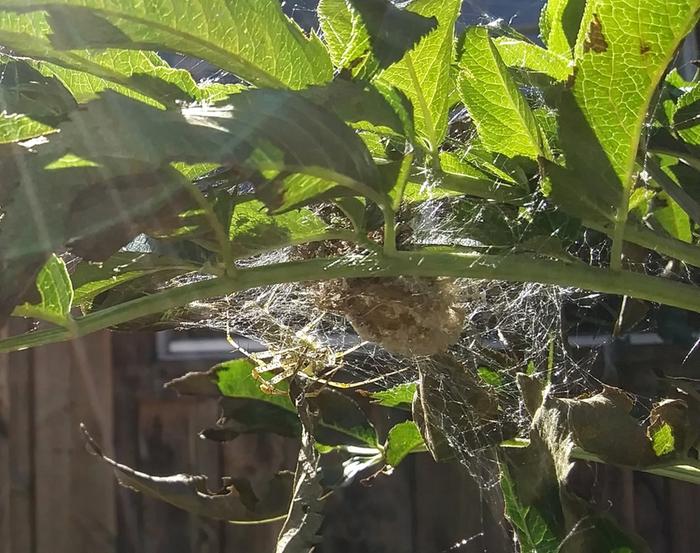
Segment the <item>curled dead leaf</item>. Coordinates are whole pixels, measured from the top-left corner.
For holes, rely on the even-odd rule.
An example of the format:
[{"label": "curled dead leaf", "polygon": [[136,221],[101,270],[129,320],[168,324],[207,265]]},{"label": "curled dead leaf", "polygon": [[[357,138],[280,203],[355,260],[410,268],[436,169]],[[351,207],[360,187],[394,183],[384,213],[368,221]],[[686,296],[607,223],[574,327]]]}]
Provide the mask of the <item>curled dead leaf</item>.
[{"label": "curled dead leaf", "polygon": [[278,473],[268,484],[264,494],[257,495],[249,481],[237,479],[223,479],[221,489],[212,492],[208,487],[207,477],[202,475],[177,474],[163,477],[150,475],[137,471],[106,456],[99,446],[86,430],[85,425],[80,425],[89,451],[113,467],[116,477],[121,485],[149,496],[166,502],[196,515],[223,521],[235,522],[260,523],[279,518],[286,513],[292,493],[292,475],[284,472]]}]

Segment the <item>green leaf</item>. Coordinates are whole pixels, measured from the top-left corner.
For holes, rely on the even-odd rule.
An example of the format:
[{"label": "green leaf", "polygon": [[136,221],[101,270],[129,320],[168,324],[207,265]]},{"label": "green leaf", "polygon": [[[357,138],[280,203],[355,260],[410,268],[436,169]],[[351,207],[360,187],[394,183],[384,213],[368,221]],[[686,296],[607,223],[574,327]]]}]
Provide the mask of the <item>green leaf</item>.
[{"label": "green leaf", "polygon": [[25,114],[37,121],[52,125],[57,123],[64,119],[66,115],[77,107],[77,103],[73,96],[59,80],[53,77],[47,77],[28,63],[23,61],[10,59],[0,65],[0,73],[3,77],[0,81],[0,112],[7,114]]},{"label": "green leaf", "polygon": [[324,178],[301,174],[290,174],[259,184],[256,188],[256,197],[263,201],[272,213],[279,213],[300,208],[313,202],[333,199],[352,193],[338,186],[334,181]]},{"label": "green leaf", "polygon": [[635,213],[637,220],[642,220],[644,216],[648,213],[651,200],[656,196],[656,191],[641,187],[635,189],[630,196],[629,207],[630,213]]},{"label": "green leaf", "polygon": [[408,455],[414,450],[424,444],[424,442],[419,429],[414,421],[407,421],[396,425],[389,431],[384,451],[386,462],[390,466],[395,467]]},{"label": "green leaf", "polygon": [[679,176],[673,171],[679,167],[667,166],[662,168],[654,157],[647,156],[646,163],[646,170],[653,179],[674,202],[689,216],[696,222],[700,222],[700,204],[693,196],[693,189],[692,185],[694,178],[698,175],[694,174],[688,180],[688,190],[681,186]]},{"label": "green leaf", "polygon": [[65,264],[63,260],[53,253],[38,274],[36,280],[36,286],[41,298],[41,303],[35,305],[25,304],[17,308],[13,314],[20,316],[38,318],[64,326],[70,323],[70,313],[73,303],[74,293],[72,283]]},{"label": "green leaf", "polygon": [[40,306],[43,310],[50,312],[60,317],[64,318],[69,315],[73,300],[73,288],[64,260],[53,254],[46,263],[37,277],[37,288],[40,294],[42,300]]},{"label": "green leaf", "polygon": [[412,103],[414,110],[416,133],[425,140],[428,148],[431,152],[436,152],[446,136],[451,93],[453,88],[452,71],[452,64],[455,58],[454,42],[455,24],[461,4],[461,0],[445,0],[438,2],[431,0],[417,0],[410,5],[411,11],[426,17],[435,17],[439,25],[399,61],[384,71],[379,78],[401,90]]},{"label": "green leaf", "polygon": [[617,206],[621,205],[623,194],[622,186],[616,178],[608,156],[598,141],[585,116],[571,93],[567,91],[562,94],[558,104],[559,130],[559,141],[561,149],[566,153],[566,168],[546,160],[541,160],[551,187],[550,198],[569,215],[590,221],[607,222],[614,220]]},{"label": "green leaf", "polygon": [[11,206],[0,221],[0,319],[22,300],[36,274],[52,252],[69,246],[76,255],[93,260],[104,260],[141,232],[159,230],[177,223],[177,214],[189,203],[189,196],[185,191],[186,182],[178,172],[167,167],[159,169],[150,168],[136,162],[118,162],[113,160],[107,165],[88,163],[76,158],[66,164],[59,158],[52,169],[48,158],[14,148],[8,157],[0,157],[0,167],[4,174],[3,191],[6,196],[3,206]]},{"label": "green leaf", "polygon": [[654,217],[669,234],[675,238],[684,242],[691,243],[692,239],[691,223],[687,213],[680,207],[680,205],[667,194],[661,194],[660,199],[664,200],[666,205],[654,210]]},{"label": "green leaf", "polygon": [[76,305],[89,306],[95,297],[116,287],[139,278],[163,272],[163,278],[172,278],[173,273],[180,273],[189,272],[198,268],[179,260],[146,253],[119,252],[102,262],[83,261],[77,264],[71,276],[75,292],[73,303]]},{"label": "green leaf", "polygon": [[351,223],[354,230],[358,232],[366,230],[367,222],[367,207],[365,202],[361,198],[347,197],[340,198],[335,201],[337,207],[341,210]]},{"label": "green leaf", "polygon": [[[670,6],[666,0],[636,0],[621,4],[599,0],[590,3],[577,46],[576,73],[573,91],[577,102],[607,155],[620,183],[627,184],[633,171],[640,138],[652,98],[681,41],[695,25],[699,16],[700,2],[696,0],[674,0]],[[639,68],[635,71],[628,71],[629,66]],[[624,64],[617,63],[619,59],[625,59]]]},{"label": "green leaf", "polygon": [[347,0],[359,14],[367,30],[373,54],[377,59],[381,68],[387,67],[402,59],[407,51],[435,28],[436,24],[440,24],[439,16],[437,22],[433,13],[424,13],[420,5],[420,0],[410,5],[411,11],[397,8],[390,0]]},{"label": "green leaf", "polygon": [[678,133],[686,142],[696,145],[700,145],[700,84],[696,84],[693,87],[679,98],[673,115],[673,126]]},{"label": "green leaf", "polygon": [[477,368],[477,373],[481,380],[487,384],[493,387],[497,388],[503,386],[503,381],[501,375],[496,371],[487,367],[482,367]]},{"label": "green leaf", "polygon": [[29,57],[36,70],[48,77],[56,77],[70,90],[79,103],[94,98],[99,91],[110,89],[151,104],[160,106],[171,105],[178,100],[192,101],[204,97],[187,70],[172,68],[156,54],[150,52],[109,49],[97,52],[58,50],[51,42],[51,29],[45,12],[34,12],[17,14],[0,12],[0,42],[15,54]]},{"label": "green leaf", "polygon": [[412,11],[399,9],[390,0],[321,0],[318,7],[319,20],[334,66],[341,68],[350,67],[362,59],[366,65],[372,66],[375,59],[379,68],[385,68],[400,60],[421,38],[435,28],[436,20],[432,17],[424,17]]},{"label": "green leaf", "polygon": [[[259,172],[271,180],[282,172],[293,173],[298,172],[348,185],[363,184],[376,187],[379,179],[374,163],[362,140],[336,116],[297,93],[279,90],[257,89],[234,94],[226,105],[185,107],[181,110],[163,111],[108,91],[79,111],[72,113],[69,121],[61,127],[60,139],[49,141],[48,150],[63,153],[67,150],[86,159],[116,158],[129,159],[154,166],[177,161],[192,163],[208,162],[233,167],[243,173]],[[115,122],[108,129],[104,121]]]},{"label": "green leaf", "polygon": [[[295,405],[284,392],[288,385],[286,380],[274,385],[280,393],[265,393],[260,387],[261,383],[274,376],[274,372],[265,371],[264,361],[259,365],[250,359],[242,358],[223,363],[214,367],[207,373],[191,373],[171,382],[167,386],[183,394],[200,394],[213,395],[211,387],[212,382],[220,394],[227,398],[233,398],[260,401],[293,413],[297,412]],[[357,403],[344,394],[329,388],[323,388],[317,395],[308,398],[309,403],[319,414],[316,439],[321,443],[332,446],[350,443],[376,447],[378,442],[376,431],[364,412]],[[259,378],[253,377],[254,373],[258,374]]]},{"label": "green leaf", "polygon": [[519,498],[513,481],[505,465],[501,465],[500,484],[505,506],[505,514],[515,530],[522,553],[556,553],[560,551],[560,542],[553,530],[551,522],[536,506],[523,505]]},{"label": "green leaf", "polygon": [[[304,202],[329,191],[337,196],[340,184],[352,187],[352,193],[371,192],[371,187],[381,186],[381,180],[370,154],[361,139],[336,116],[299,95],[288,91],[255,90],[232,95],[228,105],[213,107],[188,107],[181,110],[163,111],[108,91],[79,110],[71,113],[69,119],[59,127],[62,131],[40,148],[42,161],[48,157],[59,158],[68,153],[109,165],[114,173],[116,160],[132,160],[119,166],[133,172],[135,166],[158,167],[177,161],[193,164],[207,162],[230,167],[242,175],[253,176],[259,172],[274,179],[265,199],[268,204],[278,208]],[[285,175],[299,170],[308,173],[297,177]],[[105,126],[103,121],[112,121],[113,125]],[[81,181],[75,181],[74,187],[81,187]],[[68,194],[68,189],[53,192]],[[34,177],[40,182],[44,177]]]},{"label": "green leaf", "polygon": [[347,443],[348,436],[361,445],[377,448],[378,440],[376,431],[366,414],[353,399],[330,388],[326,388],[313,397],[309,397],[308,401],[311,407],[317,410],[319,414],[316,438],[319,442],[328,445],[341,445]]},{"label": "green leaf", "polygon": [[318,7],[318,17],[324,40],[328,49],[333,65],[338,68],[347,68],[356,60],[366,55],[370,46],[367,30],[358,11],[345,0],[320,0]]},{"label": "green leaf", "polygon": [[486,199],[494,199],[498,201],[505,201],[522,196],[522,191],[511,186],[513,180],[511,176],[497,167],[483,160],[477,159],[473,156],[465,155],[463,159],[458,158],[455,154],[448,152],[440,152],[440,161],[443,172],[439,187],[455,192]]},{"label": "green leaf", "polygon": [[331,84],[307,88],[303,92],[304,97],[332,112],[348,123],[352,123],[354,128],[386,135],[401,136],[412,136],[412,115],[410,111],[410,105],[401,94],[390,86],[382,86],[380,82],[374,84],[335,79]]},{"label": "green leaf", "polygon": [[417,383],[413,382],[398,385],[389,389],[371,393],[370,397],[378,404],[387,407],[397,407],[403,405],[411,406],[417,387]]},{"label": "green leaf", "polygon": [[[216,384],[221,394],[226,397],[246,399],[253,399],[269,403],[290,411],[296,410],[288,395],[272,394],[263,392],[260,387],[261,381],[253,377],[253,372],[259,368],[254,362],[246,358],[242,358],[223,363],[212,370]],[[261,379],[269,379],[272,375],[261,375]],[[279,388],[284,389],[284,383]]]},{"label": "green leaf", "polygon": [[19,114],[3,114],[0,114],[0,143],[8,143],[22,141],[44,135],[56,131],[53,127],[36,121],[27,116]]},{"label": "green leaf", "polygon": [[494,42],[503,61],[508,67],[528,70],[544,74],[557,81],[566,81],[572,73],[573,68],[570,64],[570,59],[540,47],[532,43],[508,37],[498,37]]},{"label": "green leaf", "polygon": [[652,446],[655,454],[659,457],[672,453],[676,447],[673,429],[668,423],[664,423],[652,434]]},{"label": "green leaf", "polygon": [[[417,204],[432,200],[457,196],[470,193],[465,191],[467,188],[472,191],[471,183],[466,187],[461,186],[462,182],[453,187],[448,187],[443,180],[439,186],[432,186],[428,183],[412,180],[407,182],[402,195],[402,202],[405,204]],[[399,189],[394,189],[391,193],[392,199],[395,199]]]},{"label": "green leaf", "polygon": [[327,225],[315,214],[308,209],[301,209],[276,215],[270,215],[261,201],[249,201],[235,206],[231,217],[229,235],[235,256],[242,257],[266,250],[296,243],[300,243],[323,236],[328,229]]},{"label": "green leaf", "polygon": [[[700,0],[675,0],[669,4],[666,0],[635,0],[621,3],[608,0],[595,0],[587,4],[576,47],[575,58],[576,70],[572,85],[573,100],[566,94],[560,111],[561,147],[566,157],[567,166],[580,184],[569,189],[568,196],[578,195],[583,203],[588,203],[604,217],[615,220],[614,250],[620,249],[628,213],[627,204],[636,172],[636,160],[650,106],[658,86],[680,43],[697,22],[700,12]],[[613,263],[619,263],[619,251],[613,251]],[[584,168],[585,183],[581,182],[581,175],[576,175]]]},{"label": "green leaf", "polygon": [[669,71],[664,80],[669,85],[677,89],[682,91],[687,92],[694,86],[694,81],[696,80],[697,74],[694,76],[693,80],[689,81],[684,78],[679,71],[678,68],[674,68],[670,71]]},{"label": "green leaf", "polygon": [[505,183],[510,185],[525,184],[527,178],[520,167],[496,153],[489,152],[475,140],[470,149],[457,154],[449,152],[441,152],[441,168],[446,172],[482,178],[496,182],[496,184]]},{"label": "green leaf", "polygon": [[540,35],[548,50],[556,55],[571,59],[578,34],[585,6],[587,0],[549,0],[542,10],[540,20]]},{"label": "green leaf", "polygon": [[542,138],[533,113],[509,73],[506,65],[501,58],[486,29],[482,27],[468,29],[464,41],[464,53],[460,62],[460,70],[458,84],[461,97],[475,124],[481,140],[488,149],[510,157],[523,156],[535,159],[545,155],[545,150],[542,146]]},{"label": "green leaf", "polygon": [[104,51],[84,54],[84,58],[77,63],[74,58],[55,60],[59,63],[39,62],[34,65],[44,74],[54,76],[63,82],[79,103],[83,103],[92,99],[102,90],[113,90],[127,96],[158,107],[172,106],[179,102],[189,102],[206,98],[206,93],[198,88],[189,72],[183,69],[173,69],[155,53],[147,52],[109,49]]},{"label": "green leaf", "polygon": [[210,0],[204,3],[173,4],[172,0],[158,0],[137,4],[129,0],[2,0],[0,7],[9,10],[46,10],[50,13],[51,42],[61,49],[108,48],[166,50],[183,53],[198,59],[203,59],[258,86],[299,88],[328,81],[332,78],[332,67],[327,53],[317,36],[306,37],[299,27],[284,15],[278,0]]},{"label": "green leaf", "polygon": [[203,438],[217,442],[226,442],[235,440],[239,435],[262,433],[272,433],[283,437],[296,438],[301,434],[300,422],[296,413],[267,402],[254,400],[234,399],[223,397],[220,401],[221,413],[213,427],[206,428],[200,433]]},{"label": "green leaf", "polygon": [[67,113],[77,107],[77,103],[71,94],[58,79],[47,77],[35,69],[30,64],[23,61],[9,59],[0,65],[0,73],[3,77],[0,81],[0,142],[5,143],[21,141],[47,134],[55,131],[55,126],[66,117]]}]

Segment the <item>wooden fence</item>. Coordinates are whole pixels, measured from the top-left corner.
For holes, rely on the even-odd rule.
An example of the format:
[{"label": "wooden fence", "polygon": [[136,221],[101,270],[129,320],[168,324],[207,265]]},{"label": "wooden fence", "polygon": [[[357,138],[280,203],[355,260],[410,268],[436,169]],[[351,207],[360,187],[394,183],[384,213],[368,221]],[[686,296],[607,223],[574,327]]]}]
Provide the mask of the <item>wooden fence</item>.
[{"label": "wooden fence", "polygon": [[[161,388],[164,382],[187,371],[205,368],[207,363],[157,361],[152,335],[100,333],[78,341],[0,357],[0,553],[272,553],[278,526],[236,526],[211,523],[116,486],[110,470],[86,451],[77,425],[83,421],[100,444],[122,462],[154,474],[185,472],[203,473],[214,479],[226,474],[262,481],[281,468],[293,468],[296,455],[294,442],[275,437],[243,436],[223,446],[196,438],[197,432],[217,418],[215,402],[178,398]],[[501,507],[494,490],[482,490],[456,465],[437,465],[424,454],[408,460],[391,476],[381,476],[364,485],[357,483],[334,495],[327,504],[323,543],[316,549],[320,553],[509,553],[515,548],[500,515]],[[655,553],[697,553],[696,529],[700,520],[700,492],[693,486],[618,469],[580,463],[574,483],[631,528],[636,528],[649,540]],[[659,363],[673,356],[658,354]]]}]

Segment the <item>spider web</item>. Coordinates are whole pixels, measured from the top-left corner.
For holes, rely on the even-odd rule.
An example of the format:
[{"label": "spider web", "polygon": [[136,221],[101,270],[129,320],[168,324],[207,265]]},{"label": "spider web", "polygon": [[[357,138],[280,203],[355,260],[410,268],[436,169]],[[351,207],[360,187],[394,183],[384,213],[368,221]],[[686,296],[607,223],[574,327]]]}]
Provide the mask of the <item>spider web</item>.
[{"label": "spider web", "polygon": [[[578,303],[579,291],[534,283],[517,284],[483,280],[457,279],[451,283],[455,304],[465,315],[461,336],[443,356],[415,357],[394,352],[378,343],[364,343],[346,317],[325,308],[324,288],[315,283],[292,283],[254,289],[197,305],[197,313],[207,313],[207,319],[183,324],[183,328],[203,326],[242,335],[263,344],[271,353],[302,348],[301,341],[313,343],[316,351],[332,352],[338,358],[331,380],[353,386],[352,390],[375,391],[386,390],[402,384],[416,382],[424,375],[429,375],[432,388],[445,406],[431,420],[454,454],[485,489],[495,484],[498,474],[493,448],[507,437],[527,435],[529,420],[522,407],[515,379],[517,372],[537,372],[552,379],[554,386],[568,391],[585,388],[588,375],[586,367],[594,358],[590,355],[572,355],[563,324],[564,305]],[[436,200],[419,206],[413,219],[415,238],[432,244],[447,243],[472,221],[444,216],[455,200]],[[298,254],[293,247],[243,261],[244,266],[262,265],[296,259]],[[498,401],[499,408],[485,415],[475,408],[474,388]],[[442,368],[445,356],[469,376],[467,382]],[[589,303],[596,299],[589,294],[585,296]]]},{"label": "spider web", "polygon": [[[444,408],[434,412],[430,420],[456,458],[465,465],[487,494],[499,479],[494,450],[499,441],[512,435],[526,436],[530,421],[523,408],[514,377],[519,372],[536,372],[551,380],[555,393],[574,394],[597,385],[589,370],[595,359],[595,351],[573,349],[570,339],[587,313],[596,311],[603,300],[602,295],[537,283],[520,284],[481,280],[456,279],[453,283],[455,305],[465,314],[461,336],[446,352],[448,359],[470,377],[466,382],[444,367],[444,357],[412,357],[393,352],[377,343],[364,343],[346,317],[325,307],[323,289],[316,284],[284,284],[256,289],[191,305],[191,313],[181,313],[181,329],[208,328],[239,334],[263,344],[270,352],[300,349],[301,337],[319,351],[330,351],[339,361],[331,380],[359,387],[353,390],[378,391],[416,382],[428,375],[435,393],[440,397]],[[486,212],[495,206],[471,199],[467,206],[460,198],[434,198],[405,215],[404,221],[411,229],[411,243],[429,245],[448,244],[479,248],[480,242],[470,236],[470,230],[482,224]],[[609,252],[608,241],[587,230],[579,240],[568,245],[568,253],[593,265],[605,264]],[[170,57],[172,65],[186,67],[201,80],[229,82],[235,78],[198,60]],[[678,264],[670,268],[651,253],[638,261],[634,268],[654,275],[666,270],[679,279],[691,279],[688,268]],[[284,10],[306,29],[316,26],[315,0],[299,3],[283,2]],[[488,14],[490,2],[466,1],[462,21],[495,23],[503,19]],[[241,261],[241,266],[256,266],[298,259],[298,249],[287,248]],[[475,409],[475,388],[497,401],[498,409]],[[473,128],[450,135],[457,144],[468,144],[475,139]],[[524,88],[535,108],[546,109],[534,85]],[[450,124],[455,126],[469,117],[464,110],[453,112]],[[427,171],[425,186],[428,190],[436,184]],[[531,206],[533,216],[546,209],[542,204]],[[473,537],[456,544],[450,551],[465,547]],[[573,326],[567,313],[578,312],[578,321]],[[517,26],[525,17],[507,20]],[[179,279],[184,283],[201,277]],[[541,1],[532,1],[527,4],[541,6]]]},{"label": "spider web", "polygon": [[[481,280],[458,279],[450,283],[453,305],[464,314],[462,333],[443,355],[426,357],[407,356],[373,341],[364,343],[347,317],[328,307],[328,288],[315,284],[291,283],[255,289],[195,305],[197,313],[207,316],[182,323],[182,328],[209,328],[244,336],[263,344],[269,352],[298,351],[312,343],[315,353],[329,353],[337,360],[329,374],[316,375],[351,387],[347,392],[387,390],[403,384],[421,382],[434,407],[422,415],[449,453],[465,466],[482,490],[482,507],[495,508],[494,496],[499,477],[496,449],[505,438],[528,436],[530,417],[526,414],[516,382],[516,373],[534,373],[550,381],[554,394],[572,396],[600,386],[591,369],[598,355],[594,349],[573,347],[572,340],[579,333],[599,333],[609,343],[620,306],[600,294],[536,283],[509,283]],[[436,197],[403,214],[401,222],[410,227],[410,243],[417,245],[454,245],[468,248],[485,246],[472,233],[499,207],[486,201]],[[511,24],[532,38],[537,12],[543,1],[519,2],[515,17],[505,17],[506,5],[500,5],[498,16],[489,15],[490,2],[465,1],[460,25],[477,22],[501,28],[507,34]],[[609,239],[586,229],[574,241],[566,243],[566,253],[594,266],[606,266],[609,255]],[[633,262],[630,269],[690,281],[691,272],[680,263],[669,267],[666,261],[651,253]],[[450,140],[459,147],[479,142],[466,110],[452,112]],[[315,0],[299,3],[283,2],[284,10],[306,29],[316,27]],[[288,248],[240,261],[241,266],[256,266],[298,259],[300,252],[295,248]],[[547,107],[534,81],[521,87],[541,121],[554,120],[557,114]],[[533,221],[550,209],[542,199],[527,206]],[[226,81],[232,77],[218,70],[205,75],[207,80]],[[425,174],[424,191],[438,190],[429,169]],[[477,535],[454,544],[448,551],[465,549]],[[653,329],[653,316],[648,316],[637,325],[643,329]],[[512,229],[514,244],[529,229]],[[501,247],[500,254],[516,253],[516,248]],[[553,228],[552,237],[559,238],[563,229]],[[513,214],[501,213],[504,222]]]},{"label": "spider web", "polygon": [[[461,336],[447,351],[448,358],[470,376],[469,385],[441,367],[444,360],[403,355],[374,342],[363,343],[346,317],[327,308],[323,288],[315,284],[286,284],[250,290],[198,306],[198,312],[208,312],[208,318],[184,325],[232,331],[262,343],[272,352],[297,348],[301,337],[312,342],[317,349],[334,353],[341,368],[334,367],[333,380],[371,391],[383,390],[418,380],[427,373],[444,406],[431,420],[454,454],[486,490],[496,483],[498,472],[493,449],[503,437],[526,436],[530,421],[524,410],[515,381],[517,372],[537,373],[550,380],[555,394],[577,394],[600,384],[590,372],[597,355],[593,349],[577,349],[571,345],[571,336],[586,329],[586,312],[595,313],[606,300],[603,295],[536,283],[520,284],[478,280],[458,279],[452,283],[456,291],[453,304],[465,313]],[[406,216],[413,244],[481,246],[468,232],[483,223],[485,211],[495,209],[489,202],[470,200],[467,206],[460,198],[438,198],[425,202]],[[534,1],[526,7],[519,3],[517,17],[506,20],[488,14],[489,2],[465,1],[461,22],[489,23],[508,32],[509,24],[534,23],[537,18],[527,17],[526,8],[537,14],[542,2]],[[593,265],[606,265],[610,242],[596,232],[584,231],[581,238],[566,245],[567,253]],[[678,279],[690,279],[688,268],[678,264],[670,268],[653,253],[635,262],[632,269],[654,274],[670,270]],[[315,1],[283,4],[285,11],[307,29],[316,26]],[[289,248],[242,261],[244,267],[298,259],[299,251]],[[555,117],[533,82],[522,89],[543,119]],[[474,386],[496,399],[499,408],[491,413],[480,413],[474,406]],[[474,128],[451,133],[451,139],[461,145],[477,141]],[[612,311],[602,328],[598,319],[594,332],[609,336],[617,313]],[[451,123],[455,127],[469,116],[463,109],[452,114]],[[533,217],[551,208],[536,202],[528,207]],[[428,190],[436,184],[427,170],[424,188]],[[640,323],[642,328],[650,327],[649,317]],[[562,229],[553,229],[553,237]]]},{"label": "spider web", "polygon": [[[486,490],[496,484],[498,473],[493,450],[508,429],[511,435],[525,436],[529,425],[515,381],[517,372],[537,372],[551,379],[554,387],[567,391],[586,388],[590,379],[587,369],[595,355],[572,353],[564,326],[563,314],[566,305],[577,304],[583,296],[587,308],[599,301],[598,295],[582,294],[577,290],[533,283],[518,284],[479,280],[459,279],[453,282],[455,306],[465,313],[462,334],[445,354],[470,377],[468,390],[453,372],[443,370],[443,359],[402,355],[373,342],[364,343],[346,317],[326,308],[323,289],[315,284],[284,284],[256,289],[194,305],[197,314],[207,313],[205,318],[182,321],[182,329],[204,327],[238,334],[259,342],[272,353],[300,347],[300,337],[312,342],[317,350],[333,352],[341,364],[331,379],[371,391],[386,390],[402,384],[416,382],[424,375],[429,375],[436,393],[442,398],[445,407],[430,420],[456,457]],[[415,244],[479,246],[479,241],[468,237],[468,230],[482,224],[485,210],[494,208],[486,202],[470,201],[468,208],[458,199],[437,198],[422,204],[406,216],[412,231],[411,242]],[[460,24],[480,22],[508,27],[503,19],[489,14],[489,2],[466,1]],[[285,12],[306,29],[317,27],[315,0],[304,2],[282,2]],[[595,264],[604,257],[606,244],[595,237],[571,246],[571,251]],[[297,259],[300,252],[292,247],[243,260],[240,266],[257,266]],[[498,401],[499,409],[485,415],[474,408],[474,386]],[[452,140],[464,145],[475,139],[474,129],[452,133]],[[524,88],[536,107],[545,108],[534,84]],[[220,71],[215,71],[204,77],[209,80],[225,80],[231,77]],[[452,125],[469,118],[463,110],[452,114]],[[526,6],[536,15],[542,2],[534,0]],[[426,172],[425,190],[434,188],[430,173]],[[509,21],[515,24],[527,18],[519,15]],[[517,11],[526,13],[520,2]],[[497,8],[505,11],[505,2]],[[534,214],[541,206],[532,206]]]}]

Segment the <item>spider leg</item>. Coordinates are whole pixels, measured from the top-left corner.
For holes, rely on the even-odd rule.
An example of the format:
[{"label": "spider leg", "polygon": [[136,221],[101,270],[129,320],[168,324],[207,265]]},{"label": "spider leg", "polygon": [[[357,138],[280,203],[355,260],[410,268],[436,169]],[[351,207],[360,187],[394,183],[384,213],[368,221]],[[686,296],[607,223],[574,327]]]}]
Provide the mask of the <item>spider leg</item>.
[{"label": "spider leg", "polygon": [[239,353],[243,356],[259,365],[261,361],[235,341],[231,332],[230,323],[227,319],[226,328],[226,341]]},{"label": "spider leg", "polygon": [[368,344],[369,342],[365,340],[366,341],[362,341],[346,350],[341,352],[338,352],[335,354],[336,358],[342,359],[344,357]]},{"label": "spider leg", "polygon": [[311,341],[308,335],[309,331],[314,328],[318,325],[325,315],[326,314],[322,313],[317,317],[309,321],[301,330],[294,332],[297,337],[306,339],[309,341]]},{"label": "spider leg", "polygon": [[248,351],[235,341],[231,333],[229,324],[227,322],[226,338],[227,342],[237,351],[256,365],[251,372],[252,377],[260,383],[259,386],[263,392],[272,394],[279,393],[285,393],[275,388],[275,384],[284,379],[277,380],[279,375],[274,376],[269,380],[262,377],[262,374],[268,372],[281,368],[281,364],[278,360],[281,354],[274,355],[267,352],[266,355],[272,358],[272,362],[266,363],[262,358]]},{"label": "spider leg", "polygon": [[329,379],[341,366],[335,368],[322,378],[316,377],[309,377],[321,384],[340,389],[352,389],[356,388],[377,382],[379,382],[390,376],[400,374],[408,370],[408,367],[401,368],[385,374],[380,375],[358,382],[353,382],[347,383],[335,381]]}]

